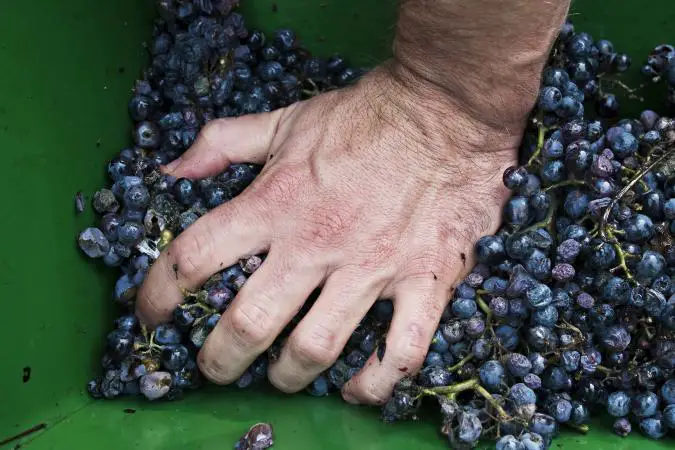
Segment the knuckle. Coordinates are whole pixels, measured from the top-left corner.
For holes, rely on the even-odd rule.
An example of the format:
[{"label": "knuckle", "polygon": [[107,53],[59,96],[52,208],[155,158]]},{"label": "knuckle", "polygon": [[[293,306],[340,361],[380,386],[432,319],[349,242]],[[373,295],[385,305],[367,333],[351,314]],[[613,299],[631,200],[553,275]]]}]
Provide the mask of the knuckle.
[{"label": "knuckle", "polygon": [[205,124],[200,133],[201,138],[209,148],[215,148],[219,139],[221,139],[225,123],[222,119],[211,121]]},{"label": "knuckle", "polygon": [[297,198],[302,186],[305,182],[305,178],[300,170],[290,165],[287,165],[271,171],[266,175],[263,196],[272,206],[285,205],[290,203]]},{"label": "knuckle", "polygon": [[400,340],[399,339],[391,353],[392,357],[392,363],[402,372],[408,373],[417,371],[422,365],[428,349],[429,343],[423,330],[425,326],[412,321],[407,327]]},{"label": "knuckle", "polygon": [[245,197],[240,197],[219,206],[208,214],[209,222],[208,227],[209,235],[214,236],[218,235],[218,230],[227,230],[227,235],[231,238],[238,236],[250,236],[252,230],[267,230],[272,222],[273,211],[277,210],[271,204],[266,202],[256,193]]},{"label": "knuckle", "polygon": [[255,302],[247,302],[238,307],[233,307],[229,316],[233,334],[240,346],[246,348],[256,348],[263,347],[270,338],[272,333],[273,328],[272,317],[269,311],[259,303]]},{"label": "knuckle", "polygon": [[151,294],[149,295],[146,294],[142,297],[139,296],[139,300],[137,303],[137,311],[145,324],[149,325],[153,325],[169,318],[172,309],[162,303],[157,301],[157,297]]},{"label": "knuckle", "polygon": [[226,369],[217,358],[211,358],[203,351],[197,355],[197,363],[200,370],[208,380],[216,384],[222,385],[227,384],[229,380],[225,377]]},{"label": "knuckle", "polygon": [[[203,277],[204,261],[208,259],[208,255],[211,247],[210,240],[207,233],[187,233],[182,235],[176,240],[172,246],[172,255],[174,259],[175,269],[183,278],[193,281],[196,281]],[[174,266],[170,265],[169,270],[173,273],[169,274],[175,277]]]},{"label": "knuckle", "polygon": [[[212,218],[216,221],[215,226],[216,229],[220,229],[224,227],[231,226],[233,222],[240,221],[246,211],[245,211],[243,206],[238,202],[234,202],[230,201],[220,206],[211,212],[210,213]],[[253,199],[247,199],[246,206],[251,208]],[[246,216],[247,220],[250,216]]]},{"label": "knuckle", "polygon": [[412,279],[424,278],[428,278],[430,273],[434,274],[438,277],[444,276],[446,277],[451,274],[451,264],[447,256],[442,256],[439,250],[436,249],[423,251],[408,260],[404,272],[404,277]]},{"label": "knuckle", "polygon": [[364,395],[363,402],[369,405],[381,405],[387,402],[389,398],[389,396],[382,393],[378,391],[372,390],[367,390]]},{"label": "knuckle", "polygon": [[300,240],[318,248],[326,247],[330,248],[340,246],[346,242],[349,235],[356,223],[356,218],[355,213],[345,200],[327,200],[319,203],[314,207],[310,208],[304,219],[303,225],[300,231]]},{"label": "knuckle", "polygon": [[[162,266],[166,264],[166,259],[155,264],[151,268],[146,280],[137,291],[135,308],[140,319],[147,325],[154,326],[170,319],[174,306],[179,302],[181,297],[179,293],[173,290],[172,284],[167,284],[165,280],[167,276],[164,272],[169,272],[166,270],[162,270]],[[170,280],[174,280],[174,275],[172,272]]]},{"label": "knuckle", "polygon": [[326,328],[322,328],[321,331],[316,331],[308,335],[297,338],[291,345],[293,353],[300,363],[307,366],[313,366],[328,367],[336,360],[339,355],[340,350],[337,346],[336,337],[334,333]]},{"label": "knuckle", "polygon": [[[358,384],[353,386],[350,393],[359,399],[360,402],[367,405],[381,405],[387,402],[390,396],[385,390],[380,388],[376,385],[369,385],[365,386],[361,384]],[[391,390],[387,390],[388,393]]]},{"label": "knuckle", "polygon": [[390,262],[393,260],[399,248],[397,237],[384,234],[375,239],[366,247],[359,265],[362,269],[377,269]]},{"label": "knuckle", "polygon": [[273,371],[268,371],[268,380],[275,388],[284,393],[290,394],[295,393],[303,389],[305,386],[289,383],[287,379],[276,375]]}]

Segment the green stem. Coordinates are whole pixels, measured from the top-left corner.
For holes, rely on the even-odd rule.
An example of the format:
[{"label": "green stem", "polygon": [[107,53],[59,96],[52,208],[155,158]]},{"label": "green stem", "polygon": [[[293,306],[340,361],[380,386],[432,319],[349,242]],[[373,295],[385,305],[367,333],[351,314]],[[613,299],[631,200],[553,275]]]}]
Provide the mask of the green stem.
[{"label": "green stem", "polygon": [[474,378],[453,385],[434,388],[424,389],[420,392],[424,395],[432,395],[430,396],[443,395],[452,398],[460,393],[468,390],[472,390],[476,393],[484,398],[497,412],[502,420],[511,420],[512,418],[506,412],[495,398],[484,388],[480,385],[478,379]]},{"label": "green stem", "polygon": [[620,245],[614,238],[613,233],[609,232],[607,233],[614,241],[613,245],[615,249],[619,259],[619,265],[616,267],[622,269],[624,273],[626,278],[629,282],[633,283],[635,282],[634,278],[631,273],[627,266],[624,252]]},{"label": "green stem", "polygon": [[470,379],[465,381],[448,386],[444,386],[432,388],[424,389],[422,391],[423,394],[428,395],[455,395],[462,392],[473,389],[478,385],[478,379]]},{"label": "green stem", "polygon": [[553,237],[554,235],[553,224],[553,220],[554,214],[557,208],[557,201],[556,197],[552,195],[551,198],[551,204],[544,220],[531,225],[520,232],[521,233],[525,233],[536,230],[539,228],[546,228]]},{"label": "green stem", "polygon": [[669,146],[665,148],[664,154],[658,157],[655,161],[651,162],[640,170],[633,179],[624,186],[614,197],[608,206],[606,207],[599,225],[600,235],[603,240],[608,241],[608,222],[610,214],[615,205],[632,189],[634,185],[640,181],[645,175],[647,173],[659,164],[666,161],[675,154],[675,146]]},{"label": "green stem", "polygon": [[142,325],[142,331],[143,335],[146,340],[147,344],[144,344],[139,347],[138,350],[141,353],[147,354],[151,354],[153,350],[161,350],[165,347],[154,342],[155,335],[155,331],[150,332],[148,337],[148,332],[146,327]]},{"label": "green stem", "polygon": [[542,190],[543,192],[547,192],[551,190],[566,186],[577,185],[583,185],[587,184],[584,181],[580,180],[567,180],[565,181],[559,182],[547,187]]},{"label": "green stem", "polygon": [[598,365],[597,367],[596,365],[596,370],[597,370],[607,375],[608,375],[612,374],[612,370],[604,366],[600,365]]},{"label": "green stem", "polygon": [[[191,303],[186,303],[179,306],[183,309],[187,309],[189,310],[193,308],[198,307],[202,308],[207,314],[213,314],[218,311],[205,303],[201,299]],[[198,294],[191,294],[187,297],[193,297],[200,298]]]},{"label": "green stem", "polygon": [[485,328],[482,332],[481,337],[485,335],[485,333],[488,329],[488,327],[491,327],[492,315],[493,315],[492,311],[489,307],[485,302],[485,301],[480,294],[476,295],[478,305],[483,312],[484,312],[486,316],[485,321]]},{"label": "green stem", "polygon": [[204,304],[206,303],[199,302],[198,302],[191,304],[190,307],[195,307],[197,306],[205,310],[207,314],[212,314],[216,312],[216,310],[208,305]]},{"label": "green stem", "polygon": [[586,221],[591,220],[591,221],[593,220],[591,216],[588,214],[585,215],[576,221],[576,224],[580,225],[584,223]]},{"label": "green stem", "polygon": [[568,422],[563,424],[568,427],[581,433],[586,434],[590,431],[590,428],[588,424],[578,425],[572,424]]},{"label": "green stem", "polygon": [[[477,303],[479,307],[486,315],[490,317],[492,313],[491,309],[489,307],[485,302],[485,301],[480,294],[480,290],[476,297]],[[486,322],[488,321],[490,320],[486,320]]]},{"label": "green stem", "polygon": [[447,368],[448,372],[454,372],[458,370],[464,366],[465,364],[473,359],[473,354],[469,354],[461,360],[456,364]]},{"label": "green stem", "polygon": [[485,398],[486,401],[497,411],[499,415],[502,420],[510,420],[511,418],[502,407],[490,393],[484,388],[478,384],[473,388],[478,394]]},{"label": "green stem", "polygon": [[539,156],[544,145],[544,141],[546,129],[547,128],[540,124],[539,123],[538,128],[537,147],[535,151],[529,159],[526,165],[529,168]]},{"label": "green stem", "polygon": [[583,333],[580,329],[563,319],[562,322],[563,322],[565,326],[560,328],[566,328],[573,331],[578,334],[578,335],[583,337],[584,334]]}]

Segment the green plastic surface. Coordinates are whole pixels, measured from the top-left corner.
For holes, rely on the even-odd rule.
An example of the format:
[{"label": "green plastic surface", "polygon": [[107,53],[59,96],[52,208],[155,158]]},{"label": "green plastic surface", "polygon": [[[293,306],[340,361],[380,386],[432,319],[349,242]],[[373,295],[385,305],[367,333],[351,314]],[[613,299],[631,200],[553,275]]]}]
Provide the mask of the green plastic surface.
[{"label": "green plastic surface", "polygon": [[[93,222],[91,207],[79,217],[74,212],[73,196],[81,189],[90,200],[92,193],[105,182],[103,163],[130,140],[126,106],[133,81],[148,60],[142,42],[149,37],[154,12],[150,1],[35,0],[4,3],[0,8],[0,189],[3,207],[0,223],[0,350],[0,441],[44,422],[46,429],[5,445],[11,449],[18,443],[34,449],[214,449],[229,448],[246,429],[256,421],[269,421],[276,427],[277,449],[435,449],[447,446],[435,434],[436,425],[428,422],[385,425],[378,421],[376,410],[348,406],[336,398],[315,399],[302,394],[289,397],[269,390],[257,391],[212,388],[188,395],[183,402],[156,403],[134,400],[91,402],[82,388],[97,368],[103,338],[111,326],[115,311],[110,301],[113,273],[83,259],[75,247],[76,232]],[[338,51],[348,55],[356,65],[371,65],[387,56],[396,15],[393,0],[248,0],[243,9],[249,22],[268,31],[279,26],[293,26],[309,49],[325,55]],[[642,82],[637,75],[640,60],[656,43],[675,41],[675,11],[668,0],[645,2],[595,0],[577,3],[573,9],[578,28],[614,41],[618,49],[628,52],[636,59],[628,81],[633,87]],[[566,433],[553,444],[559,448],[632,449],[654,450],[672,448],[673,443],[656,443],[637,436],[624,440],[611,437],[601,423],[587,436]]]}]

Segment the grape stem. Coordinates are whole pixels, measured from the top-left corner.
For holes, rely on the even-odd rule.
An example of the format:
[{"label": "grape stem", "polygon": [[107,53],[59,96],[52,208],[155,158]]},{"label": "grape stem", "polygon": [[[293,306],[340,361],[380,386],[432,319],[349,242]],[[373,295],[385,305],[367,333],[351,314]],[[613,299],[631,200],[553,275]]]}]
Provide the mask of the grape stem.
[{"label": "grape stem", "polygon": [[589,425],[585,424],[579,425],[572,424],[568,422],[569,423],[564,423],[564,425],[572,429],[581,433],[586,434],[590,431],[590,429]]},{"label": "grape stem", "polygon": [[607,78],[603,76],[604,74],[598,75],[598,94],[603,95],[602,86],[602,82],[608,82],[612,84],[620,87],[627,92],[628,98],[642,102],[644,102],[644,97],[637,95],[636,93],[639,89],[644,87],[644,85],[640,85],[640,88],[632,88],[627,85],[621,81],[616,79]]},{"label": "grape stem", "polygon": [[540,154],[542,149],[543,149],[544,143],[545,134],[548,129],[537,121],[538,132],[537,137],[537,145],[536,149],[531,156],[527,162],[526,167],[530,167],[533,164]]},{"label": "grape stem", "polygon": [[199,307],[203,309],[207,314],[212,314],[216,312],[216,310],[204,302],[208,296],[208,294],[205,290],[201,290],[197,292],[193,292],[186,290],[188,289],[181,288],[184,298],[192,298],[197,299],[192,303],[180,305],[181,308],[186,309],[190,309],[194,307]]},{"label": "grape stem", "polygon": [[458,370],[464,366],[467,363],[473,359],[473,354],[470,354],[464,357],[464,358],[454,365],[447,368],[448,372],[454,372]]},{"label": "grape stem", "polygon": [[481,337],[483,337],[488,329],[488,327],[492,329],[491,323],[492,317],[492,311],[489,307],[485,302],[479,292],[476,296],[477,303],[480,308],[486,315],[485,324],[486,324],[485,328],[481,334]]},{"label": "grape stem", "polygon": [[[621,166],[621,170],[626,172],[629,176],[633,176],[638,173],[638,171],[624,166]],[[643,188],[645,191],[649,191],[649,187],[648,186],[644,180],[640,179],[639,183]]]},{"label": "grape stem", "polygon": [[145,325],[141,325],[141,330],[144,337],[147,343],[139,347],[139,351],[142,353],[150,353],[154,350],[161,350],[163,347],[160,345],[154,343],[155,331],[148,333],[147,327]]},{"label": "grape stem", "polygon": [[574,186],[579,186],[586,185],[585,181],[572,179],[573,180],[567,180],[557,183],[551,185],[541,190],[544,192],[548,192],[548,191],[562,187],[576,185]]},{"label": "grape stem", "polygon": [[197,302],[187,305],[188,310],[189,309],[195,307],[199,307],[203,309],[204,309],[207,314],[212,314],[216,312],[216,310],[208,305],[205,304],[201,302]]},{"label": "grape stem", "polygon": [[551,204],[547,213],[547,215],[543,220],[532,225],[519,232],[520,233],[526,233],[535,230],[539,228],[546,228],[552,236],[554,236],[553,223],[554,214],[557,207],[557,199],[553,194],[551,197]]},{"label": "grape stem", "polygon": [[492,315],[492,311],[483,298],[480,294],[480,291],[476,296],[476,300],[478,305],[481,310],[486,316],[486,323],[491,321]]},{"label": "grape stem", "polygon": [[611,369],[601,365],[597,365],[595,369],[607,375],[609,375],[613,374],[613,371]]},{"label": "grape stem", "polygon": [[477,394],[485,398],[485,399],[497,412],[501,420],[512,421],[512,417],[508,415],[496,399],[484,388],[480,385],[478,379],[474,378],[469,380],[454,384],[454,385],[423,389],[421,394],[436,396],[436,395],[455,396],[460,393],[468,390],[472,390]]},{"label": "grape stem", "polygon": [[614,241],[612,245],[615,249],[619,259],[619,265],[611,270],[622,269],[626,278],[630,283],[635,284],[635,280],[628,267],[627,266],[624,252],[611,231],[609,231],[609,235]]},{"label": "grape stem", "polygon": [[312,89],[302,89],[302,93],[308,97],[310,98],[316,96],[321,92],[316,84],[311,78],[307,78],[306,81],[311,85]]},{"label": "grape stem", "polygon": [[564,329],[565,328],[566,328],[575,332],[580,336],[583,337],[583,333],[580,329],[563,319],[562,321],[565,325]]},{"label": "grape stem", "polygon": [[611,232],[608,226],[608,222],[611,212],[621,199],[650,171],[659,164],[663,162],[675,154],[675,146],[669,146],[664,153],[637,173],[635,177],[624,186],[617,194],[606,208],[602,216],[599,227],[600,237],[607,242],[614,242],[617,240],[612,236],[610,239]]}]

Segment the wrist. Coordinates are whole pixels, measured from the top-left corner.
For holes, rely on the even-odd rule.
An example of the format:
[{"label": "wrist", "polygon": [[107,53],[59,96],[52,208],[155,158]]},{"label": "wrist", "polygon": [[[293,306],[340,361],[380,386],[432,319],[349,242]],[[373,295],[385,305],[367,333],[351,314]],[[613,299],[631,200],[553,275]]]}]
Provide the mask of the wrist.
[{"label": "wrist", "polygon": [[456,0],[439,0],[431,2],[420,0],[401,0],[393,51],[396,70],[408,75],[418,84],[420,80],[452,99],[461,109],[478,121],[487,123],[496,128],[512,127],[518,133],[536,100],[542,70],[569,7],[569,0],[474,0],[467,2]]},{"label": "wrist", "polygon": [[518,145],[522,136],[522,130],[508,130],[490,125],[476,119],[459,107],[454,99],[425,81],[395,67],[392,61],[369,72],[356,86],[341,93],[351,99],[346,103],[356,105],[363,112],[356,115],[365,128],[382,138],[392,140],[389,146],[390,152],[376,157],[397,165],[400,176],[404,179],[413,178],[443,185],[454,185],[458,182],[457,175],[458,167],[467,167],[462,176],[467,177],[474,173],[491,174],[500,173],[516,162]]},{"label": "wrist", "polygon": [[434,95],[453,104],[455,108],[476,122],[488,127],[501,134],[520,135],[526,120],[536,101],[540,84],[541,72],[548,55],[548,51],[530,55],[528,63],[504,61],[499,68],[486,67],[479,71],[469,65],[463,65],[457,62],[452,69],[432,67],[413,58],[407,58],[403,52],[398,53],[391,66],[393,76],[413,91],[426,91],[427,96]]},{"label": "wrist", "polygon": [[[486,94],[477,92],[465,92],[461,96],[442,85],[432,81],[415,70],[394,59],[381,67],[377,76],[390,86],[389,100],[411,120],[423,128],[422,135],[431,137],[436,136],[435,141],[446,141],[445,152],[486,153],[501,153],[515,159],[516,149],[520,142],[525,122],[536,98],[536,87],[534,97],[530,102],[510,92],[508,96],[504,95],[503,99],[509,99],[508,106],[498,111],[484,106]],[[537,77],[536,86],[539,82]]]}]

